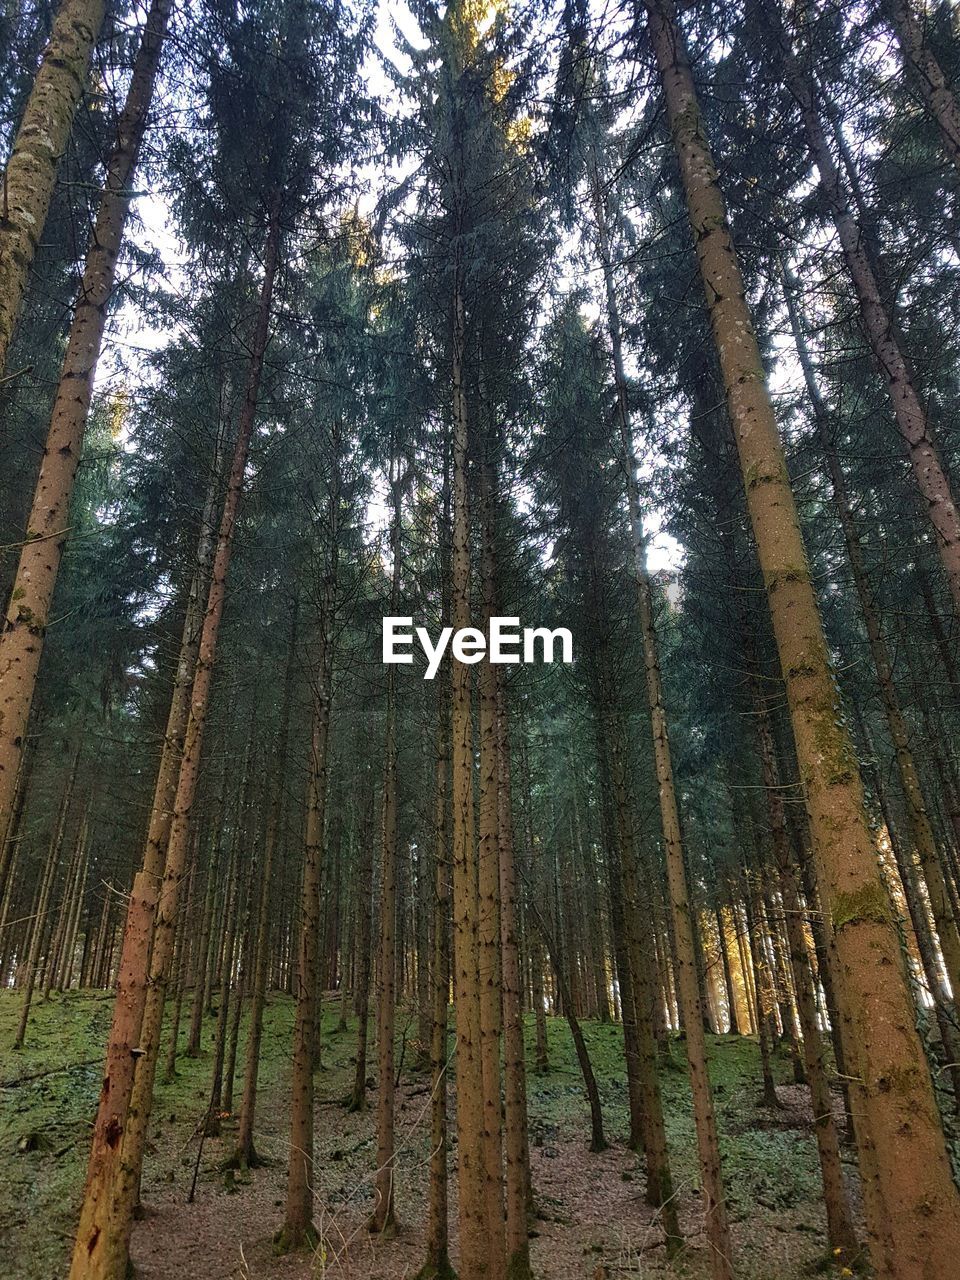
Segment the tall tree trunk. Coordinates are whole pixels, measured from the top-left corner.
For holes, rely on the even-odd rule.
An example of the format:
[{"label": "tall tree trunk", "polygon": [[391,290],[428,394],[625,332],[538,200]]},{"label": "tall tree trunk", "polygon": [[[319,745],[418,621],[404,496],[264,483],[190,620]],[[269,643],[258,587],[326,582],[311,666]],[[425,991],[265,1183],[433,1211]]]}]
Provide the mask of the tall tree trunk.
[{"label": "tall tree trunk", "polygon": [[366,1109],[366,1090],[371,962],[372,903],[373,867],[372,838],[374,793],[372,781],[367,779],[367,805],[361,825],[359,867],[358,969],[355,996],[355,1006],[358,1020],[356,1057],[353,1088],[348,1103],[348,1111],[357,1112]]},{"label": "tall tree trunk", "polygon": [[187,958],[189,950],[188,931],[193,923],[196,873],[199,859],[199,841],[195,838],[190,863],[189,886],[184,907],[178,923],[174,962],[174,999],[168,1037],[163,1079],[165,1083],[172,1083],[177,1077],[176,1067],[179,1045],[179,1035],[187,970]]},{"label": "tall tree trunk", "polygon": [[[377,1163],[375,1183],[376,1202],[369,1224],[369,1230],[381,1233],[396,1230],[394,1191],[395,1161],[395,1027],[397,964],[397,883],[398,831],[396,693],[395,666],[387,667],[387,696],[382,804],[380,929],[379,952],[377,1144]],[[391,461],[391,483],[393,506],[390,538],[392,561],[390,616],[397,616],[400,595],[402,488],[405,481],[400,471],[400,461],[394,456]]]},{"label": "tall tree trunk", "polygon": [[531,1276],[529,1248],[528,1215],[532,1207],[532,1194],[528,1131],[525,1052],[521,995],[521,973],[517,928],[517,887],[514,854],[510,729],[502,669],[495,668],[497,707],[498,830],[504,1061],[504,1119],[506,1175],[506,1231],[507,1275],[510,1280],[523,1280]]},{"label": "tall tree trunk", "polygon": [[291,1097],[291,1139],[284,1221],[277,1238],[278,1247],[284,1251],[310,1244],[317,1238],[313,1224],[314,1106],[314,1084],[319,996],[320,877],[329,762],[329,737],[332,664],[327,620],[320,622],[322,631],[314,695],[314,716],[304,849],[302,896],[297,978]]},{"label": "tall tree trunk", "polygon": [[[7,829],[59,565],[68,534],[70,501],[81,453],[95,377],[131,194],[131,183],[153,95],[156,74],[173,0],[152,0],[124,107],[117,125],[117,142],[107,162],[105,184],[85,263],[33,501],[0,641],[0,839]],[[102,0],[65,0],[8,166],[4,217],[0,219],[0,373],[28,264],[45,217],[57,162],[66,142],[73,110],[85,77],[90,47],[104,15]],[[42,104],[32,101],[43,84]],[[25,129],[31,144],[20,149]],[[41,114],[36,121],[31,114],[36,105]]]},{"label": "tall tree trunk", "polygon": [[[483,1161],[483,1081],[481,1064],[478,931],[477,866],[474,833],[473,743],[470,666],[453,658],[451,703],[454,986],[457,1046],[457,1117],[461,1280],[499,1280],[504,1271],[504,1226],[490,1238]],[[466,385],[462,249],[456,249],[452,309],[451,395],[452,399],[453,517],[451,564],[452,623],[456,631],[470,626],[471,552],[467,463],[469,446]]]},{"label": "tall tree trunk", "polygon": [[[499,1258],[499,1239],[504,1233],[503,1145],[501,1119],[501,1037],[502,1017],[500,933],[499,828],[500,807],[499,796],[497,718],[497,672],[488,658],[479,667],[478,686],[479,715],[478,946],[480,1022],[480,1049],[483,1090],[483,1154],[485,1185],[484,1197],[490,1222],[490,1238],[496,1242],[492,1273],[496,1280],[507,1263]],[[494,483],[490,458],[492,428],[486,422],[487,430],[479,447],[484,455],[480,462],[479,492],[480,521],[482,526],[481,579],[483,626],[488,629],[490,619],[496,612],[496,559],[494,514]],[[484,420],[490,417],[493,410],[480,396],[479,403]]]},{"label": "tall tree trunk", "polygon": [[4,374],[9,345],[18,319],[36,250],[41,240],[55,185],[59,163],[68,146],[75,113],[86,84],[92,52],[105,17],[105,0],[62,0],[57,12],[0,184],[0,376]]},{"label": "tall tree trunk", "polygon": [[[217,538],[195,672],[155,924],[148,989],[140,1031],[141,1056],[128,1108],[122,1143],[116,1143],[109,1228],[98,1225],[84,1243],[75,1247],[75,1266],[94,1265],[90,1260],[96,1256],[97,1276],[107,1280],[122,1280],[126,1268],[130,1229],[138,1200],[147,1126],[152,1107],[154,1081],[179,898],[189,844],[192,810],[200,775],[201,755],[235,529],[245,478],[246,465],[255,418],[278,259],[280,227],[278,198],[274,198],[269,218],[264,267],[251,350],[246,391],[240,415],[231,469]],[[84,1263],[83,1247],[89,1250]]]},{"label": "tall tree trunk", "polygon": [[320,1007],[319,972],[321,868],[329,770],[329,740],[333,687],[335,632],[338,584],[341,499],[338,438],[334,435],[335,465],[327,499],[327,544],[317,624],[317,649],[313,693],[313,720],[304,843],[291,1095],[291,1137],[284,1219],[275,1241],[280,1250],[296,1249],[316,1242],[313,1220],[314,1156],[314,1087]]},{"label": "tall tree trunk", "polygon": [[918,1032],[892,908],[880,876],[863,807],[862,785],[854,749],[842,715],[799,526],[798,517],[740,268],[684,45],[671,0],[646,0],[650,33],[659,68],[735,436],[787,694],[813,838],[821,901],[832,927],[843,984],[837,995],[851,1035],[845,1037],[858,1112],[858,1138],[870,1210],[870,1256],[879,1275],[907,1278],[950,1273],[960,1252],[960,1197],[954,1184],[928,1069]]},{"label": "tall tree trunk", "polygon": [[[251,856],[250,835],[253,781],[254,719],[251,724],[246,746],[237,820],[227,881],[223,933],[223,961],[220,974],[210,1096],[206,1126],[207,1136],[218,1136],[221,1132],[221,1112],[223,1108],[223,1085],[229,1021],[231,988],[237,963],[237,941],[243,902],[244,863],[249,864]],[[235,997],[238,1004],[241,997],[239,986]]]},{"label": "tall tree trunk", "polygon": [[811,1093],[816,1137],[823,1184],[829,1243],[839,1261],[848,1263],[856,1256],[858,1247],[842,1172],[839,1137],[834,1117],[823,1043],[817,1024],[812,979],[803,931],[800,899],[790,851],[781,782],[768,713],[758,681],[754,678],[751,683],[754,712],[753,720],[759,749],[775,859],[781,888],[803,1038],[804,1066]]},{"label": "tall tree trunk", "polygon": [[[437,744],[434,792],[434,873],[435,877],[432,980],[433,1018],[431,1041],[431,1138],[426,1258],[416,1280],[455,1280],[455,1273],[449,1257],[448,1160],[447,1100],[448,1094],[448,1014],[450,990],[450,861],[448,808],[450,755],[449,686],[445,680],[437,706]],[[445,515],[450,504],[445,500]],[[444,606],[443,617],[446,621],[447,610]]]}]

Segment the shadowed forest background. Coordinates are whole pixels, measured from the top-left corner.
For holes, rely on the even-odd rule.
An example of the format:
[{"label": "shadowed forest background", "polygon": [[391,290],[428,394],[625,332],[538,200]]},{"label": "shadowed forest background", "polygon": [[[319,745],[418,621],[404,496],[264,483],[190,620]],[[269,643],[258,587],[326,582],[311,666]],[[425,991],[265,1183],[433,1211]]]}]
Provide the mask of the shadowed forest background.
[{"label": "shadowed forest background", "polygon": [[[770,1280],[865,1274],[884,1280],[951,1280],[960,1264],[960,752],[960,516],[955,495],[960,433],[960,8],[943,0],[408,0],[7,1],[0,9],[0,592],[0,1272],[17,1280],[332,1276],[432,1280],[612,1280],[621,1275]],[[495,664],[383,665],[380,622],[389,614],[437,633],[502,617],[574,633],[573,663]]]}]

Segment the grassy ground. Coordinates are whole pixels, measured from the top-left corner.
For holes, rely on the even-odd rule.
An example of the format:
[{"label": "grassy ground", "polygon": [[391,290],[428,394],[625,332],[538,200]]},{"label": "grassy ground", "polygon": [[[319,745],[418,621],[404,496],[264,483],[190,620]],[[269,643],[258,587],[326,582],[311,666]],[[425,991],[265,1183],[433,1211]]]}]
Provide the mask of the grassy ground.
[{"label": "grassy ground", "polygon": [[[334,1004],[325,1015],[323,1067],[318,1076],[318,1195],[325,1232],[325,1252],[310,1260],[273,1260],[268,1239],[281,1214],[293,1004],[287,998],[273,997],[268,1006],[263,1047],[258,1147],[273,1163],[230,1188],[219,1167],[230,1152],[232,1129],[205,1145],[196,1205],[185,1207],[209,1085],[209,1046],[214,1020],[207,1018],[202,1059],[180,1059],[176,1081],[158,1088],[143,1196],[155,1211],[134,1235],[134,1257],[142,1277],[306,1276],[320,1272],[367,1279],[411,1275],[422,1260],[429,1094],[425,1079],[407,1070],[398,1108],[398,1205],[404,1229],[397,1244],[374,1247],[361,1229],[372,1201],[373,1116],[347,1117],[339,1105],[351,1079],[355,1026],[337,1034]],[[0,1275],[11,1280],[44,1280],[62,1275],[80,1194],[111,1002],[102,994],[72,993],[37,1006],[23,1051],[12,1052],[19,997],[4,991],[0,998]],[[668,1274],[652,1212],[644,1206],[637,1160],[622,1144],[627,1113],[621,1029],[587,1023],[585,1031],[603,1099],[610,1153],[597,1157],[586,1152],[589,1117],[566,1023],[550,1020],[550,1074],[529,1077],[532,1162],[539,1212],[533,1255],[540,1277]],[[777,1062],[783,1108],[773,1113],[758,1106],[758,1055],[755,1041],[737,1038],[711,1041],[711,1064],[741,1276],[783,1280],[811,1274],[824,1259],[817,1159],[805,1092],[790,1085],[789,1062]],[[671,1156],[690,1248],[673,1268],[677,1275],[701,1276],[705,1267],[699,1232],[695,1142],[681,1044],[661,1070]]]}]

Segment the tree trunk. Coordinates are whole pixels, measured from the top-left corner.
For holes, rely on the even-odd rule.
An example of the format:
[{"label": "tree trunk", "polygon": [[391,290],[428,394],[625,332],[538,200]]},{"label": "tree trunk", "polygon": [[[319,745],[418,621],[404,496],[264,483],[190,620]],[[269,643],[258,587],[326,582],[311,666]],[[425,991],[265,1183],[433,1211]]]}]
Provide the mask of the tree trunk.
[{"label": "tree trunk", "polygon": [[116,1248],[115,1206],[112,1193],[115,1152],[122,1140],[136,1064],[141,1053],[139,1036],[144,994],[136,989],[146,985],[158,885],[145,871],[136,874],[127,910],[111,1031],[87,1171],[85,1189],[70,1270],[70,1280],[84,1280],[88,1277],[115,1274],[106,1269]]},{"label": "tree trunk", "polygon": [[909,839],[919,856],[947,972],[954,993],[960,991],[960,931],[942,870],[938,849],[910,742],[910,735],[895,686],[892,664],[869,583],[860,542],[849,500],[846,481],[834,443],[829,412],[819,390],[796,301],[796,280],[784,268],[784,293],[795,343],[833,491],[834,502],[839,518],[890,736],[893,743],[906,810]]},{"label": "tree trunk", "polygon": [[678,989],[687,1035],[685,1041],[691,1079],[706,1219],[714,1280],[732,1280],[731,1244],[721,1175],[718,1139],[707,1066],[699,983],[697,978],[693,919],[690,911],[660,669],[634,451],[628,405],[619,310],[614,283],[604,204],[598,171],[594,163],[593,171],[595,224],[606,295],[609,332],[613,357],[619,449],[627,487],[631,543],[638,611],[643,644],[648,699],[673,922],[677,949]]},{"label": "tree trunk", "polygon": [[[450,763],[449,688],[446,682],[438,699],[437,742],[434,805],[434,847],[435,877],[432,986],[433,1016],[431,1039],[431,1146],[426,1259],[415,1280],[455,1280],[455,1273],[449,1258],[447,1085],[449,1071],[448,1050],[448,1014],[450,990],[450,862],[448,808],[448,775]],[[448,612],[445,606],[442,612],[445,621]]]},{"label": "tree trunk", "polygon": [[[471,667],[453,658],[451,695],[454,979],[457,1049],[457,1117],[461,1280],[499,1280],[504,1271],[504,1226],[490,1238],[483,1161],[483,1082],[481,1062],[478,933],[477,868],[474,834],[473,741],[471,705]],[[463,285],[464,266],[457,248],[452,316],[451,391],[452,395],[453,523],[451,566],[452,624],[457,631],[470,625],[471,554],[467,464],[468,446]]]},{"label": "tree trunk", "polygon": [[[70,502],[79,461],[123,233],[131,197],[131,182],[147,120],[172,0],[152,0],[123,111],[118,122],[117,143],[108,161],[105,184],[87,254],[33,501],[0,642],[0,839],[7,829],[56,580],[70,524]],[[101,0],[64,0],[8,166],[4,216],[0,221],[0,373],[28,265],[43,225],[58,159],[66,144],[72,116],[85,76],[91,46],[103,17]]]},{"label": "tree trunk", "polygon": [[374,796],[372,784],[368,778],[367,787],[367,809],[361,826],[359,868],[358,969],[355,1004],[358,1021],[356,1059],[353,1090],[348,1103],[348,1111],[357,1112],[366,1109],[366,1086],[371,964],[372,902],[373,868],[372,844],[373,810]]},{"label": "tree trunk", "polygon": [[506,1233],[507,1275],[510,1280],[527,1280],[532,1275],[529,1251],[528,1216],[532,1208],[532,1192],[529,1150],[525,1052],[521,996],[521,974],[517,929],[517,890],[514,854],[510,730],[503,675],[499,667],[495,669],[497,706],[498,829],[504,1059],[504,1118],[506,1174]]},{"label": "tree trunk", "polygon": [[[396,696],[395,666],[387,667],[387,695],[382,807],[380,931],[379,950],[377,1159],[375,1186],[376,1201],[369,1225],[369,1230],[380,1233],[396,1231],[394,1191],[395,1161],[395,1025],[397,966],[397,883],[398,831]],[[392,570],[389,615],[396,616],[399,608],[401,565],[402,478],[399,459],[391,459],[391,483],[393,502],[391,533]]]},{"label": "tree trunk", "polygon": [[[501,1237],[505,1244],[502,1116],[501,1109],[501,1037],[502,1015],[500,933],[499,822],[500,813],[498,763],[497,700],[497,672],[488,658],[479,667],[478,684],[479,717],[478,946],[481,1068],[483,1088],[483,1131],[484,1199],[489,1219],[489,1237],[494,1242],[491,1275],[496,1280],[505,1272],[506,1261],[499,1256]],[[496,559],[494,513],[494,482],[489,455],[480,461],[480,521],[482,528],[481,573],[483,627],[496,612]],[[484,419],[492,412],[481,396],[479,402]],[[487,438],[479,447],[487,455],[493,443]]]},{"label": "tree trunk", "polygon": [[4,374],[8,351],[22,305],[35,252],[41,241],[61,159],[68,146],[75,113],[86,85],[91,55],[104,19],[105,0],[62,0],[23,114],[2,179],[0,222],[0,378]]},{"label": "tree trunk", "polygon": [[910,0],[886,0],[885,7],[902,53],[905,64],[914,71],[917,84],[930,114],[938,126],[947,158],[960,171],[960,106],[936,57],[925,41],[920,20],[914,11]]},{"label": "tree trunk", "polygon": [[871,1209],[870,1256],[879,1275],[905,1277],[950,1273],[960,1252],[960,1197],[954,1184],[927,1065],[917,1030],[893,912],[876,863],[863,806],[862,785],[853,746],[842,715],[799,526],[798,517],[741,274],[687,56],[670,0],[646,0],[651,36],[662,81],[737,445],[787,693],[812,834],[822,904],[832,927],[843,984],[837,995],[851,1035],[844,1037],[859,1112],[858,1133],[868,1198],[882,1205],[882,1218]]}]

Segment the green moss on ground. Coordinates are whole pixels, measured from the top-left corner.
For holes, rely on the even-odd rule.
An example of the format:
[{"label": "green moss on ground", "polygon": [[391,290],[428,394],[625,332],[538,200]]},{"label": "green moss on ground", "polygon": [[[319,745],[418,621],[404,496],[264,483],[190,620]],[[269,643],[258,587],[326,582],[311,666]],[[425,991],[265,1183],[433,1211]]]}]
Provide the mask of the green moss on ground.
[{"label": "green moss on ground", "polygon": [[[19,994],[0,991],[0,1246],[5,1280],[43,1280],[63,1273],[84,1176],[89,1128],[97,1100],[102,1053],[111,1013],[111,999],[103,993],[71,993],[36,1005],[23,1052],[11,1051],[19,1008]],[[813,1223],[819,1222],[819,1177],[814,1137],[808,1128],[788,1126],[759,1107],[759,1059],[756,1041],[742,1037],[708,1039],[727,1181],[735,1219],[760,1210],[802,1209]],[[536,1147],[585,1142],[587,1109],[571,1037],[563,1019],[548,1019],[549,1074],[534,1075],[534,1028],[531,1016],[526,1025],[531,1142]],[[158,1086],[152,1136],[176,1132],[177,1182],[188,1181],[197,1149],[192,1137],[206,1110],[214,1017],[204,1019],[204,1054],[198,1059],[179,1058],[177,1079]],[[660,1071],[675,1184],[689,1188],[697,1185],[696,1147],[682,1042],[674,1041]],[[628,1129],[626,1081],[621,1027],[587,1022],[583,1028],[601,1094],[608,1140],[621,1142]],[[284,1117],[293,1023],[292,1000],[272,995],[266,1009],[260,1081],[261,1112]],[[323,1067],[317,1077],[318,1098],[326,1105],[344,1096],[352,1082],[355,1022],[336,1032],[340,1001],[329,1002],[324,1020]],[[375,1122],[370,1108],[365,1119],[357,1159],[366,1160]],[[205,1155],[200,1194],[209,1194],[204,1184],[223,1179]],[[792,1077],[787,1055],[774,1061],[778,1080],[787,1085]],[[405,1051],[405,1077],[417,1079],[410,1044]],[[350,1162],[353,1148],[326,1153],[326,1160]],[[398,1056],[405,1028],[410,1034],[410,1020],[398,1018]],[[237,1103],[242,1085],[244,1034],[240,1044]],[[248,1178],[237,1176],[240,1191]]]}]

